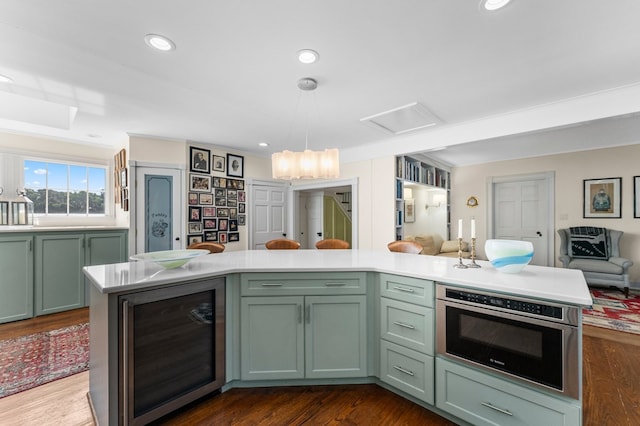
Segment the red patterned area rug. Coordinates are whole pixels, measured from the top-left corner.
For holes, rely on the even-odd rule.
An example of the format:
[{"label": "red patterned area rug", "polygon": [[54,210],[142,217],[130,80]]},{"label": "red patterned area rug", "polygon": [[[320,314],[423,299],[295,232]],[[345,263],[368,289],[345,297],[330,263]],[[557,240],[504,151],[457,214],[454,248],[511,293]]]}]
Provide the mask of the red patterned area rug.
[{"label": "red patterned area rug", "polygon": [[593,301],[593,307],[583,309],[583,323],[589,325],[617,330],[631,333],[640,334],[640,294],[631,292],[627,299],[620,290],[614,290],[591,288],[590,290]]},{"label": "red patterned area rug", "polygon": [[89,366],[89,324],[87,323],[0,341],[0,398],[87,370]]}]

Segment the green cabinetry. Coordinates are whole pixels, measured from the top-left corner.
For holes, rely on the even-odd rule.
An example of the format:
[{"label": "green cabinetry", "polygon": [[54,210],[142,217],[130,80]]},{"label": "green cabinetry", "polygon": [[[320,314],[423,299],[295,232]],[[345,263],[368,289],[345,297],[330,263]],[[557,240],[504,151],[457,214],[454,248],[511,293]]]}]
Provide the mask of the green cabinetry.
[{"label": "green cabinetry", "polygon": [[14,233],[16,234],[0,236],[0,323],[8,322],[33,317],[33,234]]},{"label": "green cabinetry", "polygon": [[242,274],[241,279],[241,380],[367,377],[366,277],[365,273],[281,274]]},{"label": "green cabinetry", "polygon": [[579,401],[550,396],[513,383],[472,368],[466,367],[439,357],[436,361],[437,389],[437,407],[459,418],[476,425],[528,425],[535,424],[548,426],[581,425],[581,409]]},{"label": "green cabinetry", "polygon": [[20,232],[9,232],[0,234],[0,269],[2,273],[2,297],[0,303],[0,322],[7,322],[86,306],[85,287],[82,266],[113,263],[127,261],[127,230],[85,231],[42,231],[30,233]]},{"label": "green cabinetry", "polygon": [[434,404],[434,334],[435,330],[434,319],[434,285],[432,281],[386,274],[380,274],[381,289],[380,308],[381,351],[380,358],[380,380],[429,404]]},{"label": "green cabinetry", "polygon": [[82,266],[113,263],[126,261],[126,251],[127,243],[126,232],[93,232],[87,233],[52,232],[35,236],[35,285],[36,315],[42,315],[86,306],[84,277],[82,271]]}]

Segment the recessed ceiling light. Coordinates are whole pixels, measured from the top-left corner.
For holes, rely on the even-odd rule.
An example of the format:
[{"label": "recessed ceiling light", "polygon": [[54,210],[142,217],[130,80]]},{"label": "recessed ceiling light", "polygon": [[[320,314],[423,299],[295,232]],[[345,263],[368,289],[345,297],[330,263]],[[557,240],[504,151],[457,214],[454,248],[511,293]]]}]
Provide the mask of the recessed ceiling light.
[{"label": "recessed ceiling light", "polygon": [[13,83],[13,79],[5,75],[0,74],[0,82],[3,83]]},{"label": "recessed ceiling light", "polygon": [[155,49],[162,51],[170,51],[176,49],[175,43],[166,37],[156,34],[147,34],[144,38],[146,44]]},{"label": "recessed ceiling light", "polygon": [[507,5],[511,0],[482,0],[483,5],[486,10],[490,11],[494,11],[499,9]]},{"label": "recessed ceiling light", "polygon": [[319,59],[319,55],[316,51],[309,49],[304,49],[299,51],[298,52],[298,60],[302,63],[307,64],[311,64],[315,62]]},{"label": "recessed ceiling light", "polygon": [[258,146],[262,147],[266,147],[270,145],[269,144],[265,142],[262,142],[258,143]]}]

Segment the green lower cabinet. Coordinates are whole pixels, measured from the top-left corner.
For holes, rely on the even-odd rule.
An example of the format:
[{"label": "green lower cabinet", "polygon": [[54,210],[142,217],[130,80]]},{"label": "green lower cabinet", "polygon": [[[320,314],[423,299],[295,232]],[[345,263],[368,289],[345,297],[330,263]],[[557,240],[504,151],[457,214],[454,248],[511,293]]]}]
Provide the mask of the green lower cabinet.
[{"label": "green lower cabinet", "polygon": [[34,285],[35,289],[35,315],[43,315],[83,307],[88,305],[85,295],[85,284],[82,268],[87,265],[94,265],[116,263],[127,261],[127,230],[120,231],[72,232],[45,232],[36,234],[35,239]]},{"label": "green lower cabinet", "polygon": [[382,340],[381,345],[380,379],[386,383],[419,399],[432,405],[434,404],[434,359],[432,356],[389,342]]},{"label": "green lower cabinet", "polygon": [[84,281],[81,268],[85,265],[85,241],[83,233],[75,234],[63,233],[65,234],[35,235],[35,315],[43,315],[81,307],[85,306],[85,296]]},{"label": "green lower cabinet", "polygon": [[33,317],[33,236],[29,234],[17,234],[0,237],[0,323],[14,321]]},{"label": "green lower cabinet", "polygon": [[436,407],[475,425],[509,425],[520,426],[529,425],[564,426],[581,424],[581,410],[579,401],[564,399],[541,392],[532,389],[441,358],[436,358]]},{"label": "green lower cabinet", "polygon": [[279,296],[275,297],[243,297],[241,301],[241,380],[363,377],[367,376],[366,359],[367,340],[366,325],[366,296]]}]

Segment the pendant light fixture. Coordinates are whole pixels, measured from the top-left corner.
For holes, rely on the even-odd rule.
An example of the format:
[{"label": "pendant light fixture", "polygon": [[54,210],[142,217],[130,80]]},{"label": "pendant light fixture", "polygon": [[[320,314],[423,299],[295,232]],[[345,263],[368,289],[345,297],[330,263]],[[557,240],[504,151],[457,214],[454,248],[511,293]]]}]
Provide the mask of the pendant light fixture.
[{"label": "pendant light fixture", "polygon": [[[339,150],[335,148],[322,151],[314,151],[309,149],[308,142],[309,129],[307,122],[305,136],[305,151],[292,151],[286,150],[272,154],[272,175],[274,179],[331,179],[339,177]],[[310,78],[301,78],[297,84],[299,89],[304,92],[309,92],[317,89],[317,80]]]}]

